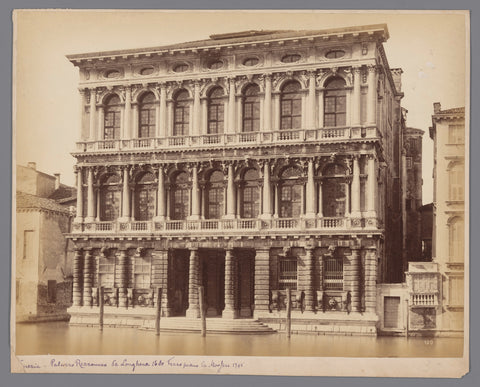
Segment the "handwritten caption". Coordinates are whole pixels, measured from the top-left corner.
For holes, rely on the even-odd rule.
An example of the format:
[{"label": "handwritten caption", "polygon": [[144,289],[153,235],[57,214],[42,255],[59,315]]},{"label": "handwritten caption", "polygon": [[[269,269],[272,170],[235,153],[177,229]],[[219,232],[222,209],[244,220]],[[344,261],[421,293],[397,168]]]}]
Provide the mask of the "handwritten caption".
[{"label": "handwritten caption", "polygon": [[53,358],[45,365],[21,359],[22,364],[25,369],[34,371],[46,368],[61,369],[68,373],[67,369],[83,370],[88,372],[88,370],[97,371],[103,369],[107,370],[110,368],[121,370],[127,370],[132,373],[155,369],[194,370],[206,370],[213,371],[217,373],[239,370],[245,366],[244,361],[232,361],[221,359],[204,359],[194,360],[190,359],[186,360],[173,356],[168,358],[151,360],[127,359],[116,359],[105,361],[93,361],[78,359],[71,360],[57,359]]}]

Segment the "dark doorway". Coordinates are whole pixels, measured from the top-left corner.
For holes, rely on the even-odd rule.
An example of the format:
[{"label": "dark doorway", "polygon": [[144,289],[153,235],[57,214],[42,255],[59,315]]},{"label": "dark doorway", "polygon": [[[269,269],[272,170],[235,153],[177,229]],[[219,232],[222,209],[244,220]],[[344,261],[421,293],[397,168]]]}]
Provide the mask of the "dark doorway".
[{"label": "dark doorway", "polygon": [[206,313],[207,317],[211,317],[220,316],[225,306],[224,294],[225,284],[224,286],[225,260],[225,252],[222,250],[205,250],[200,252],[201,272],[201,282],[205,290],[205,299]]},{"label": "dark doorway", "polygon": [[255,252],[252,250],[236,250],[235,255],[237,259],[237,275],[235,288],[237,292],[237,305],[238,317],[248,318],[252,317],[254,302],[254,264]]},{"label": "dark doorway", "polygon": [[169,298],[171,301],[171,310],[173,316],[185,316],[188,305],[189,257],[189,250],[174,250],[171,254],[170,260],[171,264],[169,266],[171,269],[170,274],[171,286],[169,286],[171,292]]}]

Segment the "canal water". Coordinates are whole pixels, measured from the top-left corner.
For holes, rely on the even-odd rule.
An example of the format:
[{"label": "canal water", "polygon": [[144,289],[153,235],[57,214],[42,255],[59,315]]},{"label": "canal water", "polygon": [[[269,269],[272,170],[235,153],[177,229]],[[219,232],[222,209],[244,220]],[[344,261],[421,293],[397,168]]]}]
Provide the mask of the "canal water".
[{"label": "canal water", "polygon": [[297,334],[288,339],[284,333],[261,335],[210,334],[203,338],[197,333],[181,333],[161,332],[160,336],[156,336],[154,332],[130,328],[104,328],[103,332],[94,327],[69,326],[67,322],[49,322],[51,323],[16,324],[16,351],[17,355],[173,355],[218,356],[277,356],[340,357],[461,357],[463,353],[463,338],[376,337],[348,336],[318,336]]}]

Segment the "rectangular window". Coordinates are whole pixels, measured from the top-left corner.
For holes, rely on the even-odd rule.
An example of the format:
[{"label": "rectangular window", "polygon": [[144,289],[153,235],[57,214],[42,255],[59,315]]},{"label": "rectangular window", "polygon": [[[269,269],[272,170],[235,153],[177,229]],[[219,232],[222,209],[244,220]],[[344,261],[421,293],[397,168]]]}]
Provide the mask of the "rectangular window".
[{"label": "rectangular window", "polygon": [[55,303],[56,301],[56,292],[57,294],[56,285],[56,280],[48,280],[47,287],[47,302],[50,303]]},{"label": "rectangular window", "polygon": [[324,286],[326,290],[343,290],[343,262],[341,258],[326,258],[324,262]]},{"label": "rectangular window", "polygon": [[279,261],[279,289],[286,289],[288,288],[292,290],[297,290],[297,260],[292,258],[281,258]]},{"label": "rectangular window", "polygon": [[151,268],[151,262],[150,257],[135,257],[134,266],[134,285],[135,289],[146,289],[150,288]]},{"label": "rectangular window", "polygon": [[114,288],[114,281],[115,261],[115,257],[100,257],[99,260],[98,276],[99,280],[99,286],[110,287]]},{"label": "rectangular window", "polygon": [[455,166],[452,170],[449,171],[449,180],[450,194],[449,196],[452,201],[464,201],[464,171],[463,167],[459,166]]},{"label": "rectangular window", "polygon": [[465,130],[463,125],[449,125],[449,144],[464,144],[465,142],[465,133],[464,135]]},{"label": "rectangular window", "polygon": [[33,230],[25,230],[24,233],[24,243],[23,258],[26,259],[33,259],[34,257],[34,250],[35,252],[34,246],[35,238],[34,240],[35,235]]}]

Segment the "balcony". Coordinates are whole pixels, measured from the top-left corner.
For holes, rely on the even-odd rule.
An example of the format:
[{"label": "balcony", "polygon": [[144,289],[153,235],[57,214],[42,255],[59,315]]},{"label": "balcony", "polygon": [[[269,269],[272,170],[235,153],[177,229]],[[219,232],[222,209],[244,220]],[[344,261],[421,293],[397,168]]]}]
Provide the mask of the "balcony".
[{"label": "balcony", "polygon": [[327,142],[355,139],[376,139],[379,135],[376,127],[361,128],[341,127],[333,128],[306,129],[286,130],[280,130],[268,132],[255,132],[235,133],[213,134],[190,136],[155,138],[149,138],[118,140],[81,141],[76,143],[76,152],[106,152],[126,150],[138,150],[142,149],[157,150],[163,150],[175,148],[193,148],[200,149],[204,148],[211,149],[213,145],[221,147],[228,146],[233,146],[270,144],[317,142]]},{"label": "balcony", "polygon": [[428,293],[423,294],[413,293],[411,296],[410,304],[413,306],[438,306],[438,297],[437,293]]},{"label": "balcony", "polygon": [[339,218],[284,218],[262,219],[224,219],[190,220],[142,221],[120,222],[115,221],[109,222],[74,223],[72,234],[159,234],[163,236],[198,235],[234,235],[243,235],[250,233],[254,235],[270,234],[274,232],[279,234],[297,232],[311,233],[317,231],[323,231],[342,232],[352,230],[356,232],[364,230],[371,232],[377,230],[377,219],[372,218],[364,219],[355,219],[343,217]]}]

